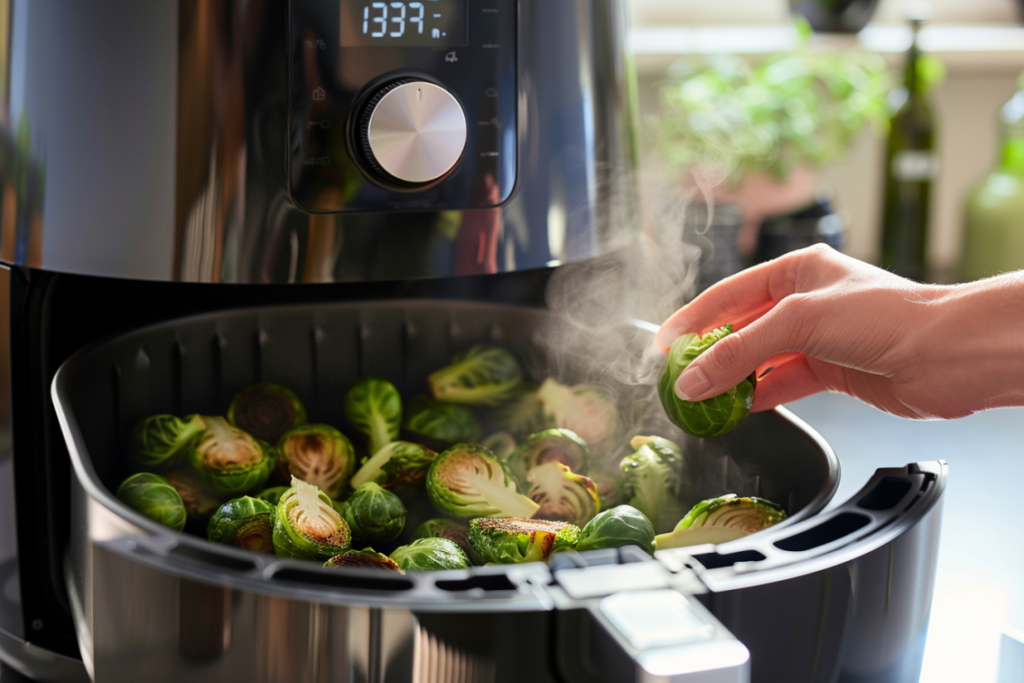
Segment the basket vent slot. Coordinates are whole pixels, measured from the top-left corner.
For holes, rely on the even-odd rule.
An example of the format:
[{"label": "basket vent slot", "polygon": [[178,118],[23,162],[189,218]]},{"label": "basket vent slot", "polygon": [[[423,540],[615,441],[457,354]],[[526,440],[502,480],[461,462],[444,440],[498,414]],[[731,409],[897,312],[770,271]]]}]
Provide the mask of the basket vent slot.
[{"label": "basket vent slot", "polygon": [[733,566],[735,564],[743,562],[755,562],[762,561],[766,559],[765,555],[757,551],[749,550],[726,554],[710,553],[695,555],[692,557],[707,569],[714,569]]},{"label": "basket vent slot", "polygon": [[494,574],[492,575],[479,575],[465,579],[436,581],[435,584],[439,589],[452,592],[480,589],[487,591],[507,591],[516,590],[516,586],[505,574]]},{"label": "basket vent slot", "polygon": [[276,572],[272,578],[276,581],[284,581],[329,587],[363,590],[372,590],[396,592],[410,590],[415,586],[411,581],[401,578],[378,578],[350,575],[341,570],[335,570],[331,572],[317,572],[293,568],[288,568]]},{"label": "basket vent slot", "polygon": [[901,501],[912,487],[912,483],[907,479],[887,476],[882,478],[870,491],[857,502],[857,506],[863,509],[879,511],[892,509]]},{"label": "basket vent slot", "polygon": [[844,512],[815,527],[788,538],[775,542],[775,546],[783,550],[797,552],[805,551],[825,545],[844,537],[868,525],[871,521],[869,517],[856,513]]},{"label": "basket vent slot", "polygon": [[179,545],[170,550],[170,554],[201,562],[210,565],[214,565],[220,568],[238,572],[250,572],[256,569],[256,564],[252,561],[226,556],[186,545]]}]

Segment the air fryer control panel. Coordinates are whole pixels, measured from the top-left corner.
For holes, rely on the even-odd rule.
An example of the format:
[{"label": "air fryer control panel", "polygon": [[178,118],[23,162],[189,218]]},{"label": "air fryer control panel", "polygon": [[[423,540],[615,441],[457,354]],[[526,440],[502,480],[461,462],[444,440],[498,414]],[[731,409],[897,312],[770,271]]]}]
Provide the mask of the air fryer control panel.
[{"label": "air fryer control panel", "polygon": [[499,206],[510,196],[516,180],[517,161],[516,80],[517,0],[291,0],[289,8],[289,191],[296,205],[308,212],[344,212],[469,209]]}]

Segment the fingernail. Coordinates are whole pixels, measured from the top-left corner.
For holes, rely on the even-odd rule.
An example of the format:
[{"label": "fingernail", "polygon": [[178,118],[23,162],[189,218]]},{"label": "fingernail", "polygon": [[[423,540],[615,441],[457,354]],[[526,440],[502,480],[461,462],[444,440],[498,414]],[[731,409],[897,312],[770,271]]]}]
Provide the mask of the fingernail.
[{"label": "fingernail", "polygon": [[679,378],[675,387],[677,396],[683,400],[690,401],[691,396],[695,397],[701,395],[710,387],[710,383],[706,376],[700,367],[696,366],[691,366],[684,371]]},{"label": "fingernail", "polygon": [[663,353],[667,353],[671,347],[674,340],[677,335],[673,336],[672,331],[662,326],[656,334],[655,340],[658,347]]}]

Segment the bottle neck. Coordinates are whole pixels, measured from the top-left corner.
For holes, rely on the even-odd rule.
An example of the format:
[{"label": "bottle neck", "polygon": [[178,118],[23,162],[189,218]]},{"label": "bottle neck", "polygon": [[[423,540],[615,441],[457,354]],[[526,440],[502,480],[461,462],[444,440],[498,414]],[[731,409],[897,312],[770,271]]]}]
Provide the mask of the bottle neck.
[{"label": "bottle neck", "polygon": [[919,61],[921,54],[919,46],[919,35],[921,24],[917,21],[913,21],[911,25],[912,35],[912,41],[908,51],[904,77],[904,82],[909,98],[918,98],[921,94],[921,85],[919,69]]}]

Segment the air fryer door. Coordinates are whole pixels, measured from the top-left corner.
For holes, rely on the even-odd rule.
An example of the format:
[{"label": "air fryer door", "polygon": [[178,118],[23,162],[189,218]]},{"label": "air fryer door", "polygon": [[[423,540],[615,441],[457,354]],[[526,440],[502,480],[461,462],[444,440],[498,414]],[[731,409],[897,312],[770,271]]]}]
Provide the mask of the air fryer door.
[{"label": "air fryer door", "polygon": [[[567,681],[668,681],[688,683],[749,680],[758,683],[912,683],[919,680],[933,590],[941,514],[941,501],[949,470],[945,461],[935,461],[879,470],[847,503],[796,524],[716,546],[707,545],[658,551],[656,563],[637,563],[604,568],[587,568],[589,552],[574,557],[578,567],[555,570],[555,578],[568,599],[587,607],[562,620],[559,669]],[[611,666],[616,660],[633,663],[626,669]],[[597,569],[607,572],[608,581],[602,581]]]}]

